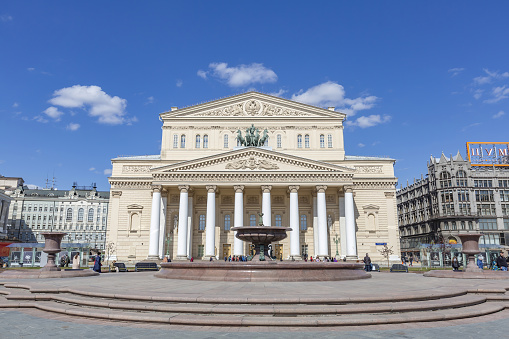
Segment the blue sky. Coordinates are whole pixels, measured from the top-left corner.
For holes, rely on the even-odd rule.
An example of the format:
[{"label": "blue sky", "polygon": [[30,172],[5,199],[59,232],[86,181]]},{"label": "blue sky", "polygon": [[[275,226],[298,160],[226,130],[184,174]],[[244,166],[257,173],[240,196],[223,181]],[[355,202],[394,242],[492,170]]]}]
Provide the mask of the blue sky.
[{"label": "blue sky", "polygon": [[256,90],[320,106],[334,106],[348,115],[345,137],[346,152],[350,155],[383,155],[397,159],[395,170],[401,184],[425,173],[428,156],[461,152],[464,156],[466,141],[509,141],[507,130],[509,118],[509,26],[507,1],[319,1],[188,1],[176,2],[95,1],[81,2],[1,1],[0,6],[0,110],[2,138],[0,153],[0,175],[24,177],[26,184],[44,186],[45,178],[55,175],[59,189],[68,189],[75,180],[80,186],[96,182],[100,190],[109,190],[107,179],[111,166],[110,159],[120,155],[159,154],[161,135],[158,114],[176,106],[182,107],[250,90]]}]

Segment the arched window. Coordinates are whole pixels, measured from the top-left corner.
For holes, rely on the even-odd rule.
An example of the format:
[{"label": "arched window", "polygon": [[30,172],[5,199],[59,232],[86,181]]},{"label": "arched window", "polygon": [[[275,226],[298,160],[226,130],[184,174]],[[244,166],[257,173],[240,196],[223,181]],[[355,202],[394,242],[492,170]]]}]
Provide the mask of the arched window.
[{"label": "arched window", "polygon": [[319,138],[320,138],[320,148],[325,148],[325,137],[322,133]]},{"label": "arched window", "polygon": [[328,148],[332,148],[333,147],[332,144],[332,134],[328,134]]},{"label": "arched window", "polygon": [[300,229],[303,231],[307,230],[307,215],[303,214],[300,217]]},{"label": "arched window", "polygon": [[82,208],[81,207],[78,211],[78,222],[83,222],[84,213],[84,209]]},{"label": "arched window", "polygon": [[196,148],[200,148],[201,138],[199,134],[197,136],[196,134],[195,147]]},{"label": "arched window", "polygon": [[250,226],[256,226],[256,216],[253,214],[251,214],[250,217]]},{"label": "arched window", "polygon": [[226,214],[224,218],[224,229],[225,231],[229,231],[231,227],[231,216],[228,214]]},{"label": "arched window", "polygon": [[465,178],[466,176],[466,172],[462,170],[458,170],[456,174],[457,177],[460,178]]},{"label": "arched window", "polygon": [[94,211],[91,207],[88,211],[88,216],[87,221],[89,222],[93,222],[93,219]]},{"label": "arched window", "polygon": [[206,220],[206,218],[204,214],[203,214],[199,216],[199,230],[205,230]]},{"label": "arched window", "polygon": [[456,173],[456,177],[457,186],[462,187],[466,187],[467,185],[467,176],[466,172],[462,170],[458,170]]},{"label": "arched window", "polygon": [[228,136],[229,135],[225,134],[223,140],[224,138],[224,148],[228,148]]},{"label": "arched window", "polygon": [[186,138],[187,137],[183,134],[181,135],[180,148],[185,148]]},{"label": "arched window", "polygon": [[174,137],[173,140],[173,148],[178,148],[178,135],[175,134],[173,137]]},{"label": "arched window", "polygon": [[307,133],[305,136],[305,148],[310,148],[309,137],[309,136]]},{"label": "arched window", "polygon": [[277,137],[277,148],[281,148],[282,146],[281,134],[278,134]]},{"label": "arched window", "polygon": [[208,148],[208,135],[204,135],[203,138],[203,148]]},{"label": "arched window", "polygon": [[72,208],[68,208],[66,214],[66,221],[72,221]]},{"label": "arched window", "polygon": [[281,215],[277,214],[275,217],[275,226],[277,227],[281,227],[282,225],[282,219]]},{"label": "arched window", "polygon": [[302,135],[299,134],[297,137],[297,146],[298,148],[302,148]]}]

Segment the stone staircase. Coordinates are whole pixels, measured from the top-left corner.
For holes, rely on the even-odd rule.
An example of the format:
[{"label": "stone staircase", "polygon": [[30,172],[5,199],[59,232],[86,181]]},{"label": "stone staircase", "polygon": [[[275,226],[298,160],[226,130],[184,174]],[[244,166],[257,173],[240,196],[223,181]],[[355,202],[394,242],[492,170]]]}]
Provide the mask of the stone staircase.
[{"label": "stone staircase", "polygon": [[115,321],[123,321],[161,323],[173,325],[231,327],[262,326],[291,327],[327,327],[429,322],[478,317],[502,311],[509,306],[509,296],[504,289],[469,290],[400,296],[395,298],[383,297],[346,297],[288,296],[283,295],[276,297],[255,296],[241,297],[209,296],[209,297],[180,294],[165,296],[150,296],[97,293],[66,288],[31,288],[23,284],[2,283],[0,287],[0,308],[33,308],[43,311],[73,316]]}]

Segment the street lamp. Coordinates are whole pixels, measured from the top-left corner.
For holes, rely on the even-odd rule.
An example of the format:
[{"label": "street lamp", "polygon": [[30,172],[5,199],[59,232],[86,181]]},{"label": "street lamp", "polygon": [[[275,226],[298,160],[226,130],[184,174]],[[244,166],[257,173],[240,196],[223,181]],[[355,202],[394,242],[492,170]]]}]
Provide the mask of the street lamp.
[{"label": "street lamp", "polygon": [[336,245],[336,259],[337,259],[339,255],[338,248],[339,239],[340,239],[337,233],[336,232],[334,239],[334,241]]}]

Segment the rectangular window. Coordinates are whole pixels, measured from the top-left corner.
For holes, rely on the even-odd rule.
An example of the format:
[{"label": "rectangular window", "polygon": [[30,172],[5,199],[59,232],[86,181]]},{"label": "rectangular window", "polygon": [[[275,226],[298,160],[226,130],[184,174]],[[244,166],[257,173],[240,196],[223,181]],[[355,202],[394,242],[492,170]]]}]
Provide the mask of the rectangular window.
[{"label": "rectangular window", "polygon": [[476,201],[479,202],[493,202],[494,200],[494,196],[493,191],[489,190],[477,190],[475,191]]},{"label": "rectangular window", "polygon": [[256,226],[256,216],[253,214],[251,214],[250,217],[250,226]]},{"label": "rectangular window", "polygon": [[196,148],[200,148],[201,138],[200,140],[200,135],[196,135],[195,149]]},{"label": "rectangular window", "polygon": [[307,229],[307,215],[303,214],[300,217],[300,228],[302,231],[306,231]]},{"label": "rectangular window", "polygon": [[198,258],[202,258],[204,255],[204,245],[198,245]]},{"label": "rectangular window", "polygon": [[322,135],[320,135],[320,148],[325,148],[325,137],[322,133]]},{"label": "rectangular window", "polygon": [[278,134],[277,137],[277,148],[281,148],[282,146],[281,134]]},{"label": "rectangular window", "polygon": [[224,148],[228,148],[228,136],[226,133],[224,136]]},{"label": "rectangular window", "polygon": [[487,216],[496,215],[495,209],[495,205],[493,204],[478,204],[477,207],[478,215],[483,216]]},{"label": "rectangular window", "polygon": [[231,227],[231,218],[229,214],[227,214],[226,216],[225,214],[224,223],[224,229],[225,231],[229,231]]},{"label": "rectangular window", "polygon": [[175,134],[173,137],[174,137],[173,140],[173,148],[178,148],[178,135]]},{"label": "rectangular window", "polygon": [[474,187],[492,187],[492,180],[474,180]]},{"label": "rectangular window", "polygon": [[310,144],[309,135],[305,135],[305,148],[310,148]]},{"label": "rectangular window", "polygon": [[458,201],[469,201],[469,191],[463,190],[459,190],[458,193]]},{"label": "rectangular window", "polygon": [[328,134],[328,148],[332,148],[333,147],[332,140],[332,134]]},{"label": "rectangular window", "polygon": [[509,216],[509,204],[501,204],[502,214],[505,216]]},{"label": "rectangular window", "polygon": [[203,138],[203,148],[208,148],[208,135],[204,135]]},{"label": "rectangular window", "polygon": [[509,202],[509,191],[505,190],[501,190],[500,193],[500,197],[502,202]]},{"label": "rectangular window", "polygon": [[499,183],[499,187],[509,187],[509,180],[499,180],[498,183]]},{"label": "rectangular window", "polygon": [[206,218],[204,214],[203,214],[199,216],[199,230],[205,230],[206,220]]},{"label": "rectangular window", "polygon": [[277,227],[281,227],[282,225],[282,219],[281,214],[280,216],[279,214],[275,216],[275,226]]},{"label": "rectangular window", "polygon": [[504,219],[504,228],[505,230],[509,230],[509,219]]},{"label": "rectangular window", "polygon": [[470,205],[469,203],[460,203],[458,204],[459,208],[459,213],[463,215],[469,215],[471,214],[471,210]]},{"label": "rectangular window", "polygon": [[297,146],[298,148],[302,148],[302,135],[298,135],[297,138]]}]

